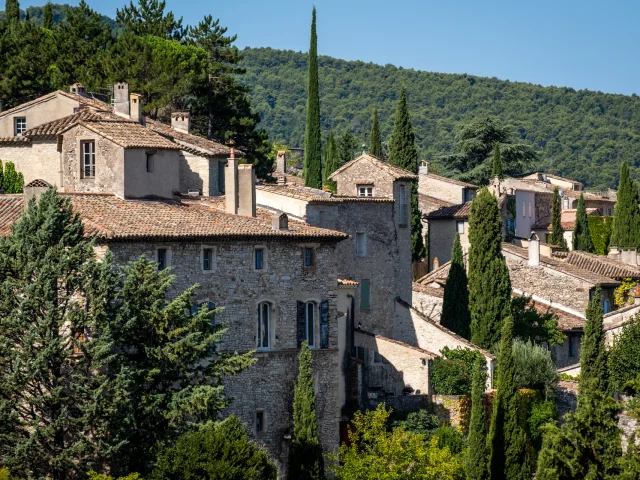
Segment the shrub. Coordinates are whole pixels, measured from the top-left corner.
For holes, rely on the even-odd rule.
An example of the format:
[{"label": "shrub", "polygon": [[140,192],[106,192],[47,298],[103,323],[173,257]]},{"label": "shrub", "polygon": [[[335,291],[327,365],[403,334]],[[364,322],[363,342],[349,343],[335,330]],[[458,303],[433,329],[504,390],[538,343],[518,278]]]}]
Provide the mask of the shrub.
[{"label": "shrub", "polygon": [[589,228],[596,255],[605,255],[608,253],[613,221],[613,217],[587,216]]},{"label": "shrub", "polygon": [[534,447],[537,452],[541,449],[542,441],[543,426],[549,423],[554,423],[556,416],[556,411],[554,402],[551,400],[547,400],[543,401],[533,401],[527,421],[528,433],[532,441]]},{"label": "shrub", "polygon": [[448,449],[453,454],[460,454],[466,446],[466,438],[461,431],[451,425],[443,424],[431,432],[431,439],[435,441],[436,446],[441,449]]},{"label": "shrub", "polygon": [[435,359],[432,364],[431,371],[431,383],[436,393],[447,395],[469,395],[471,392],[471,387],[473,372],[473,367],[476,360],[480,359],[484,360],[483,355],[477,351],[466,348],[451,349],[445,346],[440,352],[442,356]]},{"label": "shrub", "polygon": [[608,355],[608,359],[610,378],[613,387],[618,390],[622,389],[625,383],[636,378],[640,373],[640,316],[636,315],[627,324],[623,326],[621,333],[615,337],[613,345]]},{"label": "shrub", "polygon": [[441,425],[441,421],[438,416],[429,412],[428,410],[423,409],[408,414],[405,420],[393,422],[393,426],[402,428],[407,431],[419,434],[429,435],[430,434]]},{"label": "shrub", "polygon": [[543,347],[526,341],[514,340],[513,345],[513,350],[515,366],[515,379],[517,388],[529,388],[543,390],[548,397],[553,391],[558,379],[558,375],[550,351]]},{"label": "shrub", "polygon": [[[101,474],[99,474],[94,471],[90,471],[88,474],[88,480],[115,480],[112,476]],[[117,480],[142,480],[138,473],[128,474],[126,477],[119,477]]]}]

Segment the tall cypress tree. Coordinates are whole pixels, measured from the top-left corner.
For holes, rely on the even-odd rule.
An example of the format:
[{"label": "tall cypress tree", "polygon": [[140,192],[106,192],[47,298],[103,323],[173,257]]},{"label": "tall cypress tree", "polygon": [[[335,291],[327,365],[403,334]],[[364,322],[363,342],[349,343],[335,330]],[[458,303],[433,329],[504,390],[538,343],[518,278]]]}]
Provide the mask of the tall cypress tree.
[{"label": "tall cypress tree", "polygon": [[5,6],[5,10],[6,20],[9,22],[18,22],[20,19],[20,11],[19,4],[18,0],[6,0]]},{"label": "tall cypress tree", "polygon": [[492,178],[498,177],[500,179],[504,179],[503,169],[500,150],[500,144],[496,143],[494,147],[493,158],[492,174]]},{"label": "tall cypress tree", "polygon": [[640,246],[640,214],[638,206],[639,197],[638,186],[635,182],[631,180],[628,167],[626,163],[622,163],[620,173],[620,177],[611,236],[610,245],[615,245],[621,248],[636,248]]},{"label": "tall cypress tree", "polygon": [[318,437],[318,425],[316,407],[316,397],[312,375],[312,355],[307,343],[303,342],[299,356],[299,372],[294,392],[293,417],[294,434],[289,456],[289,477],[302,480],[315,480],[324,478],[324,466],[322,450]]},{"label": "tall cypress tree", "polygon": [[532,464],[526,448],[526,432],[519,420],[520,400],[515,377],[516,375],[515,362],[513,354],[513,318],[509,316],[504,319],[501,335],[498,363],[498,388],[493,410],[489,436],[490,455],[489,460],[489,469],[492,480],[504,479],[509,480],[530,480],[531,476]]},{"label": "tall cypress tree", "polygon": [[[415,144],[415,137],[413,132],[409,113],[404,86],[401,90],[395,115],[394,126],[390,141],[388,162],[392,164],[416,174],[418,173],[418,154]],[[424,259],[426,255],[426,250],[422,233],[422,228],[421,213],[419,208],[418,189],[417,182],[413,182],[411,192],[411,225],[412,247],[412,260],[415,262]]]},{"label": "tall cypress tree", "polygon": [[470,327],[471,319],[469,309],[469,298],[467,276],[463,258],[463,254],[459,234],[456,234],[453,246],[451,263],[444,293],[441,321],[441,325],[453,331],[464,338],[470,339],[471,333]]},{"label": "tall cypress tree", "polygon": [[551,243],[562,248],[565,251],[569,250],[564,236],[564,230],[561,221],[561,202],[559,192],[559,188],[555,187],[553,191],[552,208],[552,224]]},{"label": "tall cypress tree", "polygon": [[307,104],[306,117],[304,161],[304,174],[305,186],[320,189],[322,185],[321,133],[320,115],[317,52],[316,17],[316,10],[313,6],[312,15],[311,33],[309,54]]},{"label": "tall cypress tree", "polygon": [[471,317],[471,340],[474,344],[490,350],[500,339],[502,320],[510,314],[511,290],[508,267],[501,251],[501,244],[502,238],[500,212],[496,198],[489,192],[487,188],[483,188],[472,203],[469,221],[469,239],[470,243],[469,256],[469,301]]},{"label": "tall cypress tree", "polygon": [[378,110],[375,106],[374,111],[372,125],[370,143],[370,154],[378,158],[382,158],[382,143],[379,123]]},{"label": "tall cypress tree", "polygon": [[331,130],[325,147],[323,171],[323,185],[328,186],[335,194],[336,188],[336,182],[328,179],[329,176],[337,169],[338,161],[338,149],[334,137],[333,130]]},{"label": "tall cypress tree", "polygon": [[584,334],[581,344],[580,367],[581,365],[580,380],[580,393],[585,389],[593,388],[594,384],[605,393],[608,388],[607,354],[605,346],[605,336],[603,326],[603,314],[601,298],[601,290],[599,285],[597,285],[592,300],[589,302],[586,313],[587,322],[584,328]]},{"label": "tall cypress tree", "polygon": [[474,368],[472,388],[472,401],[468,440],[468,452],[465,461],[466,480],[489,480],[488,463],[488,457],[486,423],[486,415],[484,403],[484,397],[486,376],[484,370],[485,366],[483,360],[477,360]]},{"label": "tall cypress tree", "polygon": [[51,30],[54,26],[53,15],[53,7],[50,1],[44,6],[43,11],[43,24],[42,26],[47,29]]},{"label": "tall cypress tree", "polygon": [[587,252],[594,253],[595,249],[591,237],[586,210],[583,194],[581,194],[579,198],[573,235],[573,249]]}]

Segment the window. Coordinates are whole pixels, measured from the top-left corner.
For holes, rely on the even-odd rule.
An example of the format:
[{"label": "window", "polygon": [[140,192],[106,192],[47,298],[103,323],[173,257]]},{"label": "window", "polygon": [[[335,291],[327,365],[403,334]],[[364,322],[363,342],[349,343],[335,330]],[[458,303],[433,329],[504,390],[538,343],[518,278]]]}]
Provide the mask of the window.
[{"label": "window", "polygon": [[265,429],[265,415],[264,411],[260,410],[259,410],[257,411],[256,412],[256,421],[255,419],[256,433],[258,435],[264,433]]},{"label": "window", "polygon": [[363,232],[357,232],[355,236],[355,242],[356,256],[358,257],[362,257],[366,256],[366,234]]},{"label": "window", "polygon": [[146,155],[146,170],[149,174],[150,173],[154,172],[155,154],[155,152],[147,152]]},{"label": "window", "polygon": [[361,279],[360,284],[360,310],[370,310],[370,279]]},{"label": "window", "polygon": [[304,266],[307,267],[313,267],[315,264],[315,252],[313,248],[311,247],[305,247],[304,250]]},{"label": "window", "polygon": [[602,300],[603,314],[606,314],[610,312],[611,310],[611,306],[610,302],[608,298],[606,298]]},{"label": "window", "polygon": [[156,254],[156,260],[158,264],[158,270],[163,270],[170,266],[169,257],[169,253],[167,248],[158,248]]},{"label": "window", "polygon": [[358,196],[361,197],[372,197],[373,195],[373,186],[371,185],[358,185]]},{"label": "window", "polygon": [[568,338],[569,356],[570,357],[572,358],[576,356],[575,348],[574,337],[573,336],[569,336]]},{"label": "window", "polygon": [[203,271],[211,271],[213,268],[213,249],[209,248],[204,248],[202,251],[202,267]]},{"label": "window", "polygon": [[408,219],[407,221],[408,216],[406,186],[404,185],[400,185],[399,190],[399,225],[404,226],[408,225]]},{"label": "window", "polygon": [[225,167],[227,162],[223,161],[218,161],[218,193],[220,194],[224,194],[225,192]]},{"label": "window", "polygon": [[529,218],[533,217],[532,216],[532,206],[531,202],[529,202],[528,207],[529,214]]},{"label": "window", "polygon": [[14,124],[15,136],[19,136],[20,135],[25,131],[27,130],[26,125],[26,118],[24,117],[16,117],[14,120]]},{"label": "window", "polygon": [[525,217],[526,217],[526,204],[523,200],[522,205],[522,216]]},{"label": "window", "polygon": [[305,329],[306,335],[305,339],[310,347],[315,347],[315,315],[316,307],[315,303],[311,302],[307,302],[305,306]]},{"label": "window", "polygon": [[262,248],[256,248],[254,251],[254,264],[255,270],[263,270],[264,268],[264,249]]},{"label": "window", "polygon": [[457,233],[462,234],[464,233],[464,221],[457,221],[456,224]]},{"label": "window", "polygon": [[258,336],[257,349],[270,349],[270,316],[271,306],[268,302],[264,302],[259,304],[258,311]]},{"label": "window", "polygon": [[84,178],[95,178],[95,141],[86,141],[81,143],[82,153],[82,170]]}]

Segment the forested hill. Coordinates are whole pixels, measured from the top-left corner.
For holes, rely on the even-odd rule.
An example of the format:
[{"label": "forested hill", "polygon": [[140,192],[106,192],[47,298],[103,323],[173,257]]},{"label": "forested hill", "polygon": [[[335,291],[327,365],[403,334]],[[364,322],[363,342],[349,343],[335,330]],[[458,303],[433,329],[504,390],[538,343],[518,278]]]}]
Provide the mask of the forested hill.
[{"label": "forested hill", "polygon": [[[44,8],[40,6],[29,6],[25,10],[21,9],[20,14],[21,20],[24,20],[28,11],[30,20],[35,24],[41,26],[42,24],[43,10]],[[67,4],[52,4],[53,14],[53,18],[55,25],[61,22],[64,17],[67,10],[71,7]],[[101,16],[103,21],[109,25],[113,31],[116,27],[116,22],[112,18],[102,15]],[[5,19],[5,12],[0,10],[0,20]]]},{"label": "forested hill", "polygon": [[[456,125],[478,116],[491,115],[501,124],[512,125],[521,139],[533,145],[540,158],[539,168],[584,182],[589,188],[616,187],[619,165],[623,159],[636,168],[640,166],[640,97],[608,94],[592,91],[542,86],[467,75],[434,73],[321,56],[319,60],[322,123],[326,135],[331,128],[340,135],[348,126],[362,144],[363,134],[369,134],[373,107],[377,106],[380,113],[383,140],[387,139],[392,127],[393,113],[401,84],[406,88],[415,132],[422,156],[437,162],[438,155],[451,152],[454,141]],[[243,50],[243,66],[248,70],[242,81],[251,87],[253,107],[262,115],[261,126],[267,130],[272,140],[280,140],[293,147],[302,147],[304,142],[307,58],[305,53],[264,48]],[[446,164],[438,167],[445,174]],[[633,169],[636,175],[640,169]]]}]

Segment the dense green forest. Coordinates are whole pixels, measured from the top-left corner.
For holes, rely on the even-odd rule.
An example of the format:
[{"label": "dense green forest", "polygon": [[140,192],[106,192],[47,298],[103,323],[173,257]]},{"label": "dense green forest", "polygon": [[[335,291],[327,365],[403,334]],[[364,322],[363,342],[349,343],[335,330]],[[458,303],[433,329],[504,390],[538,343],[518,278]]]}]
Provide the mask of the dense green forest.
[{"label": "dense green forest", "polygon": [[[620,161],[628,161],[636,178],[640,164],[640,99],[637,95],[627,96],[567,88],[550,87],[465,75],[436,73],[319,56],[319,71],[322,126],[326,137],[331,129],[340,133],[349,127],[361,145],[370,131],[374,106],[378,108],[383,140],[387,140],[392,128],[393,113],[401,86],[405,85],[415,134],[421,156],[434,162],[442,174],[452,171],[438,157],[452,152],[457,126],[474,118],[485,116],[493,117],[499,125],[512,125],[521,140],[532,145],[539,157],[537,168],[576,179],[593,188],[616,187]],[[302,147],[304,139],[307,57],[305,53],[264,48],[245,48],[242,65],[248,70],[241,80],[253,91],[250,96],[253,106],[261,115],[261,127],[266,129],[271,139],[286,143],[293,147]]]},{"label": "dense green forest", "polygon": [[[20,9],[20,16],[21,20],[25,20],[27,12],[29,14],[29,18],[35,25],[42,26],[44,7],[38,6],[29,6],[24,10]],[[69,8],[72,8],[67,4],[52,4],[53,16],[53,20],[55,24],[60,23],[65,16]],[[101,15],[102,20],[109,25],[113,31],[116,27],[116,21],[104,15]],[[0,20],[5,19],[5,12],[0,10]]]}]

